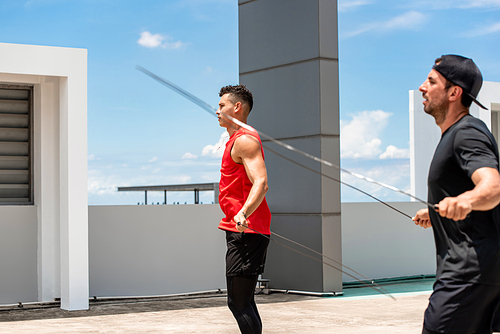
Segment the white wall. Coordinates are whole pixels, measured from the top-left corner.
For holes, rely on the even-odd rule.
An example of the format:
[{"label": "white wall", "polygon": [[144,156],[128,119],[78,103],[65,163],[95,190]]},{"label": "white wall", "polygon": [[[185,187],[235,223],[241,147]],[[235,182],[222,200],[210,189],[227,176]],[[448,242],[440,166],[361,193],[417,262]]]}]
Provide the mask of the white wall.
[{"label": "white wall", "polygon": [[[225,287],[224,267],[225,245],[224,233],[216,228],[223,215],[218,205],[108,206],[89,206],[90,292],[90,296],[148,296],[212,290]],[[435,251],[432,230],[415,226],[411,220],[379,203],[342,203],[342,258],[344,264],[372,279],[435,274]],[[389,203],[411,216],[424,205],[418,203]],[[269,251],[281,254],[285,248],[272,243]],[[308,277],[307,272],[296,272],[307,283]],[[274,269],[268,260],[265,275]],[[351,277],[344,275],[342,281],[354,281]],[[298,260],[308,262],[313,260],[304,257]],[[270,287],[276,287],[275,282],[271,280]]]},{"label": "white wall", "polygon": [[[424,229],[415,225],[412,220],[379,203],[342,203],[342,254],[343,264],[350,267],[371,279],[400,277],[418,275],[434,275],[436,266],[434,241],[432,229]],[[413,202],[392,202],[388,204],[411,216],[426,205]],[[344,282],[354,281],[354,279],[344,274],[342,278]]]},{"label": "white wall", "polygon": [[[89,296],[148,296],[205,291],[225,288],[225,233],[216,228],[223,215],[218,205],[89,206],[89,241],[90,285]],[[342,255],[343,263],[371,279],[435,274],[435,254],[432,230],[416,227],[411,220],[378,203],[342,203]],[[0,304],[37,301],[37,251],[36,208],[31,206],[21,207],[3,207],[0,222]],[[424,205],[418,203],[389,203],[411,216]],[[285,249],[273,243],[269,251],[280,255]],[[297,275],[307,282],[310,278],[307,272],[297,271]],[[351,277],[343,275],[343,281],[354,281]],[[268,262],[266,272],[272,271],[272,263]],[[332,233],[325,232],[323,237],[328,238]],[[304,257],[301,261],[312,261]]]},{"label": "white wall", "polygon": [[214,205],[102,206],[89,206],[90,296],[149,296],[204,291],[218,289],[225,289],[225,233],[217,228],[219,222],[223,215],[218,205]]},{"label": "white wall", "polygon": [[38,297],[37,280],[37,237],[36,208],[32,206],[5,206],[1,208],[0,219],[0,304],[14,304],[20,302],[29,302],[36,301]]},{"label": "white wall", "polygon": [[423,200],[427,200],[427,176],[431,161],[436,147],[441,137],[441,133],[440,129],[436,124],[433,117],[425,113],[423,109],[423,98],[421,93],[417,90],[413,90],[409,92],[409,106],[410,150],[410,172],[411,194]]},{"label": "white wall", "polygon": [[[148,296],[212,290],[225,287],[224,267],[225,245],[224,233],[216,228],[223,215],[218,205],[108,206],[89,206],[90,292],[90,296]],[[419,228],[409,219],[379,203],[342,203],[342,255],[343,263],[371,279],[435,274],[435,251],[432,230]],[[417,203],[389,203],[412,217],[424,205]],[[284,247],[271,243],[270,252],[283,253]],[[308,280],[307,272],[298,272],[304,281]],[[268,261],[265,272],[273,271],[272,264]],[[343,281],[354,281],[351,277],[343,275]],[[303,258],[307,262],[312,260]]]}]

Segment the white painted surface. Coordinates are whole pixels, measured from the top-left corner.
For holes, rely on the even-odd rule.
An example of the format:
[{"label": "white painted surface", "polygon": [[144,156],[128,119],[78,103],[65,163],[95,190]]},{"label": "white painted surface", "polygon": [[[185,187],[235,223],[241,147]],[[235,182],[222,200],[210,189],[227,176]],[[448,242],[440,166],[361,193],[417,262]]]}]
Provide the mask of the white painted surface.
[{"label": "white painted surface", "polygon": [[[418,275],[435,275],[435,249],[432,229],[424,229],[415,225],[410,219],[379,203],[342,203],[342,254],[343,264],[350,267],[371,279],[400,277]],[[388,203],[412,217],[417,211],[425,206],[419,203],[409,202],[393,202]],[[343,281],[347,282],[355,280],[343,274]]]},{"label": "white painted surface", "polygon": [[38,296],[37,281],[37,212],[35,206],[2,206],[0,212],[0,304],[14,304],[20,302],[27,302],[36,301]]},{"label": "white painted surface", "polygon": [[[148,296],[225,289],[224,265],[225,247],[224,233],[216,228],[223,215],[218,205],[166,205],[160,206],[89,206],[90,296]],[[417,227],[407,218],[378,203],[343,203],[342,208],[342,245],[340,249],[340,237],[334,232],[339,229],[330,224],[336,224],[338,217],[329,217],[329,223],[323,226],[322,239],[329,246],[323,249],[328,254],[342,254],[343,263],[371,279],[435,274],[435,253],[432,230]],[[0,218],[0,265],[2,269],[0,284],[0,305],[37,300],[36,261],[36,208],[32,206],[23,207],[2,207],[3,214]],[[418,203],[389,203],[412,216],[422,205]],[[318,230],[303,226],[304,232],[309,238],[308,246],[321,250],[321,245],[316,242]],[[287,256],[287,250],[272,242],[270,250],[276,256]],[[292,271],[289,275],[298,276],[306,283],[311,279],[306,271]],[[327,280],[338,273],[332,273],[322,278],[326,288],[334,289],[336,282]],[[296,267],[301,263],[306,267],[317,265],[311,259],[298,257]],[[268,262],[266,272],[283,270]],[[291,288],[294,284],[289,282],[279,288]],[[342,281],[353,281],[351,277],[344,275]],[[275,263],[281,263],[291,260],[285,257]],[[296,240],[294,236],[281,233]],[[335,270],[325,266],[326,271]],[[285,219],[290,223],[291,217]],[[281,282],[273,281],[271,285]]]},{"label": "white painted surface", "polygon": [[413,90],[409,92],[409,97],[410,143],[410,164],[411,186],[411,194],[423,200],[427,200],[427,175],[434,152],[441,137],[441,132],[439,127],[437,126],[433,117],[425,113],[423,109],[423,98],[421,93],[417,90]]},{"label": "white painted surface", "polygon": [[219,222],[223,215],[218,205],[208,205],[108,206],[89,206],[90,281],[90,296],[149,296],[204,291],[218,289],[225,289],[225,233],[217,228]]},{"label": "white painted surface", "polygon": [[34,181],[34,197],[38,213],[38,271],[39,301],[51,301],[55,298],[60,298],[60,260],[59,229],[60,214],[59,193],[59,97],[59,77],[43,77],[34,88]]},{"label": "white painted surface", "polygon": [[[0,83],[19,84],[29,84],[34,86],[33,133],[34,131],[33,162],[34,204],[38,211],[36,220],[38,227],[38,300],[46,302],[60,296],[62,308],[70,310],[88,309],[88,254],[87,177],[87,50],[0,43]],[[0,206],[0,216],[4,209]]]}]

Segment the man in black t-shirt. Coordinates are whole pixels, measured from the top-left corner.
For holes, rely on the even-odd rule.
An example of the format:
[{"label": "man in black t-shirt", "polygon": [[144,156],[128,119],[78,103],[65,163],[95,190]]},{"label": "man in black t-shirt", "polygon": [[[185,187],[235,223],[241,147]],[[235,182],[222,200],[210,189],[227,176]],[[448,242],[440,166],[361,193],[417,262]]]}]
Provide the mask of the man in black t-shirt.
[{"label": "man in black t-shirt", "polygon": [[437,255],[436,283],[425,312],[423,334],[444,333],[491,333],[500,329],[500,189],[499,158],[497,144],[484,123],[469,114],[469,107],[473,101],[486,110],[476,99],[482,84],[482,75],[473,60],[455,55],[446,55],[437,59],[425,82],[419,88],[424,98],[424,111],[433,116],[442,133],[441,139],[437,147],[430,167],[428,179],[428,202],[436,206],[418,211],[413,219],[416,225],[433,228]]}]

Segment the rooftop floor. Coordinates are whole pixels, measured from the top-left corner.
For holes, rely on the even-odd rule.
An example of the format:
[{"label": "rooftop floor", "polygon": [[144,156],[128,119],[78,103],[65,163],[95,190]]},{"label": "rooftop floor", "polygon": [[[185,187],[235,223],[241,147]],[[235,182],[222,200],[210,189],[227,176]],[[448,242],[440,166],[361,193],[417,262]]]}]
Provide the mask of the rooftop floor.
[{"label": "rooftop floor", "polygon": [[[236,323],[226,305],[226,295],[221,292],[201,295],[181,296],[147,299],[102,300],[92,301],[89,311],[65,311],[53,306],[27,305],[23,308],[0,309],[0,333],[195,333],[239,333]],[[285,293],[258,294],[256,299],[264,326],[263,333],[311,333],[315,334],[330,333],[407,333],[421,333],[424,312],[432,289],[433,280],[425,279],[397,284],[388,284],[383,286],[396,300],[377,292],[370,288],[345,288],[343,296],[331,297],[317,297]]]}]

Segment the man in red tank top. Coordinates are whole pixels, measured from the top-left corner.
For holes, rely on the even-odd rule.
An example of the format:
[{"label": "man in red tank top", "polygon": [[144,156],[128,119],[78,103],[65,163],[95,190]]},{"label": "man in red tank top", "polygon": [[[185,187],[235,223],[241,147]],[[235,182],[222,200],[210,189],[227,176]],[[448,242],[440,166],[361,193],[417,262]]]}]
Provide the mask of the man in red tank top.
[{"label": "man in red tank top", "polygon": [[253,98],[251,92],[243,85],[221,87],[219,95],[221,97],[217,113],[220,126],[226,128],[230,136],[223,155],[221,167],[221,179],[219,185],[219,204],[225,216],[218,227],[226,232],[227,251],[226,256],[226,274],[228,297],[228,305],[238,323],[241,333],[262,333],[262,323],[254,299],[254,292],[258,277],[263,271],[269,239],[262,235],[270,235],[271,214],[264,196],[268,189],[266,168],[264,160],[264,154],[261,141],[257,132],[251,128],[247,129],[235,124],[228,116],[246,124],[248,116],[253,106]]}]

